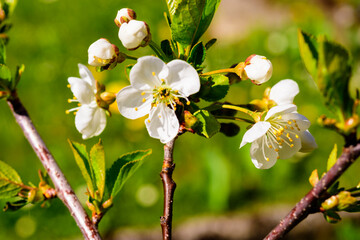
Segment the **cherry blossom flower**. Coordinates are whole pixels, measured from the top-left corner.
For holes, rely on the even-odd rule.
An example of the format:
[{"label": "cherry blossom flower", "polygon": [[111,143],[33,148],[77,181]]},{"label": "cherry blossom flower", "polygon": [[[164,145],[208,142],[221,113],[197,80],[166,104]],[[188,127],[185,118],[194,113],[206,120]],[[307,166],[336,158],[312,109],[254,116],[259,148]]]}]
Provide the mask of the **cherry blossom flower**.
[{"label": "cherry blossom flower", "polygon": [[150,36],[150,31],[148,26],[145,22],[141,21],[133,20],[128,21],[130,22],[125,22],[121,24],[118,35],[124,47],[130,50],[133,50],[141,46],[145,46],[150,40],[151,34]]},{"label": "cherry blossom flower", "polygon": [[112,62],[116,61],[117,56],[116,51],[117,50],[116,46],[112,45],[107,39],[102,38],[98,40],[91,44],[88,50],[88,64],[92,66],[105,66],[112,63]]},{"label": "cherry blossom flower", "polygon": [[179,128],[179,121],[175,113],[176,105],[180,98],[184,98],[190,104],[188,97],[200,90],[200,81],[197,71],[191,65],[184,61],[180,60],[174,60],[166,64],[157,57],[149,56],[138,58],[138,61],[131,70],[129,76],[131,85],[124,88],[118,92],[116,99],[120,113],[125,117],[131,119],[136,119],[149,114],[148,118],[145,121],[146,127],[151,137],[159,139],[162,143],[166,143],[177,136]]},{"label": "cherry blossom flower", "polygon": [[68,80],[71,90],[74,95],[74,99],[69,99],[69,102],[78,102],[78,107],[67,110],[67,114],[71,112],[76,111],[75,120],[75,125],[77,129],[82,135],[82,139],[87,139],[92,137],[97,136],[103,131],[106,125],[106,114],[104,109],[99,107],[96,101],[96,94],[97,92],[95,79],[89,69],[85,66],[78,63],[80,78],[73,77],[69,77]]},{"label": "cherry blossom flower", "polygon": [[312,137],[310,133],[305,131],[309,128],[310,124],[309,120],[302,115],[296,112],[297,108],[294,104],[286,104],[273,107],[267,113],[263,121],[260,121],[254,124],[244,135],[241,143],[240,148],[246,144],[251,143],[250,153],[252,161],[257,168],[263,169],[267,169],[271,167],[276,163],[277,159],[286,159],[291,157],[304,147],[306,150],[312,147],[308,144],[312,142],[307,138]]},{"label": "cherry blossom flower", "polygon": [[258,55],[252,55],[247,58],[245,62],[246,66],[245,65],[244,70],[248,78],[254,83],[259,85],[264,83],[268,81],[271,78],[273,69],[271,62],[266,57]]},{"label": "cherry blossom flower", "polygon": [[117,15],[115,19],[114,20],[115,24],[119,27],[120,27],[122,23],[126,22],[130,22],[128,21],[136,19],[136,14],[134,10],[127,8],[121,8],[117,13]]}]

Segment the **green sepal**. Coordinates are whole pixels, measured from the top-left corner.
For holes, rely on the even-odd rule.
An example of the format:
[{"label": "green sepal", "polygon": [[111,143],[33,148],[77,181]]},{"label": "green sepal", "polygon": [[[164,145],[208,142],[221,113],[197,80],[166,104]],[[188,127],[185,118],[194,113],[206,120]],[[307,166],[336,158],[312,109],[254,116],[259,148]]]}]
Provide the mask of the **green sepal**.
[{"label": "green sepal", "polygon": [[21,179],[17,172],[10,166],[4,162],[0,160],[0,199],[5,199],[10,198],[15,196],[20,192],[22,183]]},{"label": "green sepal", "polygon": [[187,60],[187,62],[191,64],[197,69],[199,69],[201,65],[204,61],[206,56],[206,51],[205,47],[202,42],[199,42],[193,47],[189,55],[189,57]]},{"label": "green sepal", "polygon": [[3,90],[8,91],[12,90],[12,78],[10,70],[6,65],[2,64],[0,64],[0,90]]},{"label": "green sepal", "polygon": [[332,224],[335,223],[339,223],[337,222],[341,221],[341,217],[334,211],[329,210],[329,211],[324,212],[323,214],[327,222],[332,223]]},{"label": "green sepal", "polygon": [[334,144],[334,147],[331,152],[328,159],[327,164],[327,171],[329,171],[332,166],[336,163],[337,159],[337,144]]},{"label": "green sepal", "polygon": [[70,141],[72,140],[68,140],[69,143],[72,150],[77,164],[87,185],[90,195],[93,199],[95,197],[94,193],[96,184],[95,183],[94,175],[91,168],[89,156],[85,146],[86,145],[75,142]]},{"label": "green sepal", "polygon": [[110,196],[108,197],[114,198],[119,192],[122,188],[125,183],[134,173],[142,164],[144,159],[152,153],[151,149],[147,150],[140,150],[129,153],[123,155],[115,161],[111,167],[106,172],[106,191]]},{"label": "green sepal", "polygon": [[220,131],[220,124],[217,120],[211,113],[206,110],[199,110],[193,114],[198,120],[198,123],[195,128],[196,133],[207,138],[211,137]]},{"label": "green sepal", "polygon": [[224,75],[218,74],[206,77],[202,77],[200,78],[201,82],[201,88],[197,96],[205,100],[206,101],[217,101],[223,98],[227,95],[229,88],[229,78]]},{"label": "green sepal", "polygon": [[90,151],[90,157],[92,169],[94,175],[97,192],[97,194],[95,194],[95,199],[101,202],[102,200],[105,188],[105,177],[106,173],[105,164],[105,155],[104,150],[101,139],[100,139],[98,143],[94,145]]},{"label": "green sepal", "polygon": [[6,49],[4,41],[1,38],[0,41],[0,64],[5,64],[6,62]]}]

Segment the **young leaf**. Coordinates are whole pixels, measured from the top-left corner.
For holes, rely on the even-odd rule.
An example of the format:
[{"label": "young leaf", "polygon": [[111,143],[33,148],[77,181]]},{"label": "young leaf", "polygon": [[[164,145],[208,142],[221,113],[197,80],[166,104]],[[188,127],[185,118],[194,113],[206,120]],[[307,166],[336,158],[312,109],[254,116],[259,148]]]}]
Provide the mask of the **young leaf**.
[{"label": "young leaf", "polygon": [[304,64],[307,70],[313,78],[315,81],[316,79],[317,73],[317,69],[318,55],[316,38],[313,36],[309,34],[304,32],[299,29],[298,32],[298,39],[300,54]]},{"label": "young leaf", "polygon": [[214,45],[217,40],[218,39],[214,38],[210,40],[205,44],[205,49],[207,50]]},{"label": "young leaf", "polygon": [[96,199],[100,201],[101,201],[104,193],[105,187],[105,173],[106,175],[105,168],[105,158],[104,149],[101,140],[99,140],[99,142],[93,146],[90,152],[90,157],[92,166],[92,170],[95,178],[96,189],[99,191],[99,195],[100,199]]},{"label": "young leaf", "polygon": [[0,161],[0,199],[4,199],[13,197],[17,195],[21,189],[20,185],[22,184],[21,178],[15,170],[3,161]]},{"label": "young leaf", "polygon": [[209,138],[211,137],[215,134],[220,131],[220,124],[213,115],[206,110],[198,110],[198,111],[194,113],[194,115],[198,120],[199,124],[197,124],[196,129],[195,129],[198,134],[207,137],[205,138]]},{"label": "young leaf", "polygon": [[189,57],[187,61],[197,68],[204,62],[206,54],[206,50],[202,42],[200,42],[194,46],[191,51]]},{"label": "young leaf", "polygon": [[348,51],[342,46],[336,43],[326,40],[324,36],[320,36],[318,39],[319,45],[319,56],[318,69],[317,84],[325,99],[325,103],[328,105],[329,109],[335,112],[341,111],[342,115],[338,117],[342,120],[342,116],[349,117],[352,115],[353,101],[349,94],[348,88],[352,70],[351,63]]},{"label": "young leaf", "polygon": [[167,40],[163,40],[161,43],[161,48],[162,50],[169,59],[173,59],[174,57],[173,58],[173,53],[170,43],[170,41],[166,39]]},{"label": "young leaf", "polygon": [[142,160],[153,152],[150,148],[149,150],[140,150],[122,155],[122,156],[115,161],[111,167],[111,168],[106,171],[106,185],[107,191],[113,199],[116,196],[123,186],[124,184],[142,164]]},{"label": "young leaf", "polygon": [[336,163],[337,157],[337,144],[334,144],[334,147],[329,156],[327,163],[327,171],[329,171],[332,166]]},{"label": "young leaf", "polygon": [[201,88],[199,93],[199,97],[207,101],[217,101],[225,97],[229,89],[229,80],[226,76],[219,74],[215,75],[213,75],[206,80],[201,78],[202,82]]},{"label": "young leaf", "polygon": [[94,177],[91,169],[89,163],[89,158],[88,154],[86,150],[86,146],[85,145],[68,140],[69,143],[71,147],[77,164],[80,169],[83,176],[87,184],[91,197],[94,197],[94,187],[95,183],[93,181]]},{"label": "young leaf", "polygon": [[6,60],[6,50],[5,46],[4,41],[0,39],[0,64],[5,64]]},{"label": "young leaf", "polygon": [[10,70],[6,65],[0,64],[0,89],[8,90],[11,89],[11,78],[12,78]]}]

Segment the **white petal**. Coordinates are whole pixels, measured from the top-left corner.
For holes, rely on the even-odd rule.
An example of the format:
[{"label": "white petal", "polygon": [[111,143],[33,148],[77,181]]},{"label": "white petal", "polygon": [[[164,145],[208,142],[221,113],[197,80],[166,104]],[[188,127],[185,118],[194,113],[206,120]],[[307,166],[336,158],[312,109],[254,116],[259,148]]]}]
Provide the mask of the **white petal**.
[{"label": "white petal", "polygon": [[270,168],[276,163],[277,159],[277,154],[273,148],[268,148],[265,143],[265,137],[258,139],[251,144],[250,153],[250,155],[252,159],[252,161],[256,168],[262,169],[266,169]]},{"label": "white petal", "polygon": [[260,121],[253,125],[244,135],[241,143],[240,148],[244,146],[245,144],[254,142],[256,140],[263,136],[264,136],[271,126],[272,125],[268,122]]},{"label": "white petal", "polygon": [[95,93],[96,90],[96,87],[95,80],[90,70],[85,66],[81,64],[78,64],[80,77],[91,86]]},{"label": "white petal", "polygon": [[69,77],[68,80],[71,90],[72,91],[74,96],[78,99],[81,104],[90,104],[93,100],[94,102],[95,96],[92,88],[87,82],[82,79],[73,77]]},{"label": "white petal", "polygon": [[253,81],[254,83],[259,84],[265,83],[267,81],[271,78],[273,69],[271,62],[263,56],[255,55],[250,60],[249,64],[245,66],[245,68],[244,69],[249,79]]},{"label": "white petal", "polygon": [[300,150],[301,146],[301,140],[300,138],[296,138],[295,133],[289,132],[289,136],[292,140],[292,143],[286,136],[287,132],[285,132],[281,137],[284,141],[279,149],[279,157],[282,159],[286,159],[290,158],[296,153]]},{"label": "white petal", "polygon": [[179,122],[176,116],[174,111],[163,104],[160,104],[156,107],[152,108],[148,119],[145,120],[146,127],[150,136],[154,138],[160,139],[161,143],[166,143],[170,141],[176,137],[178,133],[179,127]]},{"label": "white petal", "polygon": [[122,24],[121,25],[119,31],[118,36],[125,48],[130,49],[134,49],[138,47],[139,47],[142,42],[147,36],[149,33],[145,22],[141,21],[134,20],[130,20],[127,24],[126,22]]},{"label": "white petal", "polygon": [[302,148],[299,150],[302,152],[310,152],[318,147],[314,138],[308,130],[305,131],[300,133],[299,135],[301,140]]},{"label": "white petal", "polygon": [[304,131],[309,128],[311,124],[309,120],[304,116],[298,113],[296,113],[292,112],[294,113],[289,113],[285,114],[282,116],[284,121],[291,120],[295,120],[300,130],[300,131]]},{"label": "white petal", "polygon": [[111,43],[108,40],[101,38],[90,45],[88,49],[88,64],[94,66],[103,66],[107,64],[107,62],[105,62],[97,61],[96,57],[97,58],[104,60],[109,60],[116,56],[115,50]]},{"label": "white petal", "polygon": [[297,109],[296,105],[292,104],[288,104],[286,105],[282,105],[273,107],[270,109],[265,117],[265,121],[274,116],[275,115],[279,115],[293,112],[297,110]]},{"label": "white petal", "polygon": [[[150,56],[146,56],[138,59],[137,63],[133,67],[130,72],[129,76],[132,87],[133,87],[139,90],[151,90],[155,88],[155,86],[161,86],[161,81],[160,79],[168,77],[169,70],[165,63],[160,59],[156,57]],[[155,75],[154,77],[153,72]]]},{"label": "white petal", "polygon": [[200,81],[199,76],[197,72],[191,65],[186,62],[182,60],[173,60],[166,65],[169,67],[169,75],[167,79],[167,84],[169,84],[170,85],[172,89],[174,89],[178,90],[187,97],[188,96],[198,92],[200,89]]},{"label": "white petal", "polygon": [[[136,119],[141,117],[144,116],[150,112],[152,99],[153,99],[151,94],[147,93],[143,94],[145,95],[140,94],[143,92],[136,89],[131,86],[127,86],[118,92],[116,98],[119,111],[124,117],[131,119]],[[145,102],[143,101],[145,98]]]},{"label": "white petal", "polygon": [[78,111],[75,118],[75,124],[77,129],[82,135],[83,139],[87,139],[92,137],[97,136],[103,131],[106,125],[106,115],[104,110],[98,107],[92,107],[89,105],[82,105]]},{"label": "white petal", "polygon": [[282,80],[273,86],[270,91],[269,98],[277,103],[277,105],[293,104],[294,97],[299,93],[299,88],[298,84],[294,81],[290,79],[284,79],[286,80]]}]

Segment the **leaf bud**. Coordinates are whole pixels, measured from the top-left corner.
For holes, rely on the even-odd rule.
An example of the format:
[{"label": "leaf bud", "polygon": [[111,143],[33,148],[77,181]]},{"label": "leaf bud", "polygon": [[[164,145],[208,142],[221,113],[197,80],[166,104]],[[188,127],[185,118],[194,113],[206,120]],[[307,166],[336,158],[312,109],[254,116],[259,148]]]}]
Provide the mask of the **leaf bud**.
[{"label": "leaf bud", "polygon": [[113,103],[116,99],[116,95],[115,93],[107,92],[102,92],[100,95],[101,100],[107,105],[109,105]]},{"label": "leaf bud", "polygon": [[96,210],[94,205],[88,201],[86,201],[86,204],[88,208],[91,212],[96,212]]},{"label": "leaf bud", "polygon": [[185,127],[189,129],[192,129],[198,121],[198,119],[188,111],[185,110],[184,113],[184,117]]},{"label": "leaf bud", "polygon": [[113,201],[111,197],[110,199],[106,200],[102,205],[103,208],[106,209],[112,207],[113,203]]},{"label": "leaf bud", "polygon": [[127,8],[121,8],[117,13],[117,15],[115,19],[114,20],[115,24],[119,27],[120,27],[122,23],[129,22],[131,20],[137,19],[136,18],[136,14],[134,10]]},{"label": "leaf bud", "polygon": [[128,49],[129,50],[134,50],[141,46],[141,47],[145,47],[150,42],[151,38],[150,30],[148,25],[145,22],[141,21],[133,20],[128,21],[130,22],[126,22],[122,24],[119,30],[118,36],[122,43],[124,47]]},{"label": "leaf bud", "polygon": [[350,207],[355,204],[356,204],[357,200],[355,197],[351,196],[351,193],[347,191],[341,191],[337,196],[339,200],[338,209],[338,210],[343,211],[341,210],[346,210],[346,208]]},{"label": "leaf bud", "polygon": [[325,200],[321,205],[321,207],[325,210],[329,210],[334,208],[338,206],[339,200],[337,196],[331,196],[331,197]]}]

